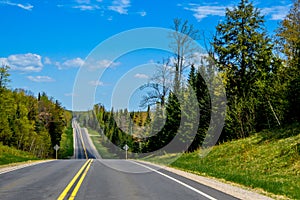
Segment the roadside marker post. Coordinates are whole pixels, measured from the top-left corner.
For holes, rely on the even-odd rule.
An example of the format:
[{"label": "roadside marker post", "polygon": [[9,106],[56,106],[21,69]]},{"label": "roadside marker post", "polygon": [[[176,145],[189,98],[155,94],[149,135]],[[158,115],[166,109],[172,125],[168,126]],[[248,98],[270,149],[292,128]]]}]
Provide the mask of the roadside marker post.
[{"label": "roadside marker post", "polygon": [[54,148],[56,152],[56,161],[57,159],[57,152],[60,147],[56,144],[54,147]]},{"label": "roadside marker post", "polygon": [[128,151],[129,147],[126,143],[125,146],[123,148],[126,152],[126,161],[128,157]]}]

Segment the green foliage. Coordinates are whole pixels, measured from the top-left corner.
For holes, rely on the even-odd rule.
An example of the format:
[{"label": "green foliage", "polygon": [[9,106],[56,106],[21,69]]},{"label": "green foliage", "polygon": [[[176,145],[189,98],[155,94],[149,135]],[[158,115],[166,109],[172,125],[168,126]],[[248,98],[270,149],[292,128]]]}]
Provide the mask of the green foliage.
[{"label": "green foliage", "polygon": [[0,68],[0,93],[2,89],[7,87],[8,82],[10,82],[9,78],[9,74],[10,75],[8,71],[9,71],[10,67],[6,65],[2,65]]},{"label": "green foliage", "polygon": [[[242,0],[238,5],[231,10],[226,9],[226,19],[217,26],[217,32],[214,38],[213,44],[216,56],[215,56],[218,68],[223,75],[228,101],[228,105],[225,132],[224,130],[221,140],[246,137],[256,130],[269,127],[277,123],[280,124],[279,118],[283,117],[282,108],[276,101],[276,96],[280,96],[279,92],[272,89],[277,82],[275,80],[276,74],[281,65],[281,61],[273,54],[273,45],[268,37],[264,28],[264,19],[259,10],[246,0]],[[278,118],[278,112],[280,115]]]},{"label": "green foliage", "polygon": [[300,102],[299,96],[300,94],[300,86],[299,82],[300,78],[300,36],[299,38],[300,32],[300,0],[294,0],[294,3],[290,11],[283,21],[281,22],[279,27],[277,30],[277,43],[282,53],[284,53],[286,66],[283,71],[283,75],[288,85],[285,92],[287,94],[286,98],[289,100],[288,105],[288,110],[285,117],[287,122],[291,123],[295,121],[300,122],[299,114],[300,110],[299,106]]},{"label": "green foliage", "polygon": [[281,21],[280,25],[277,31],[277,36],[278,38],[277,43],[279,43],[279,47],[281,51],[282,52],[286,55],[289,67],[292,72],[290,76],[296,75],[296,78],[299,74],[300,66],[300,36],[299,38],[300,32],[300,0],[294,0],[294,3],[290,11],[283,21]]},{"label": "green foliage", "polygon": [[60,148],[58,152],[58,158],[66,159],[67,158],[71,158],[69,157],[73,156],[74,149],[73,144],[73,131],[71,123],[64,131],[65,132],[61,135]]},{"label": "green foliage", "polygon": [[2,144],[16,148],[16,149],[29,152],[37,157],[42,158],[51,157],[53,153],[53,146],[61,141],[61,135],[66,125],[66,121],[71,119],[64,114],[64,110],[57,101],[55,102],[44,93],[37,98],[34,97],[30,92],[19,89],[12,91],[6,88],[9,74],[8,71],[9,67],[2,67],[0,73],[1,78],[0,97],[0,140]]},{"label": "green foliage", "polygon": [[[189,90],[192,90],[187,92],[188,94],[186,103],[193,103],[190,101],[194,98],[189,96],[194,93],[197,99],[197,103],[193,102],[198,106],[198,109],[191,105],[186,107],[190,113],[193,113],[194,119],[199,118],[198,121],[193,120],[197,123],[199,123],[196,134],[193,141],[188,150],[190,152],[198,149],[203,143],[205,137],[207,133],[210,121],[211,109],[210,100],[210,95],[208,91],[208,87],[206,82],[204,76],[209,84],[213,84],[214,71],[212,67],[212,60],[208,57],[204,59],[209,63],[207,65],[203,65],[203,60],[200,66],[199,65],[197,71],[194,67],[194,65],[192,65],[188,80],[189,86]],[[194,113],[198,111],[200,113]]]}]

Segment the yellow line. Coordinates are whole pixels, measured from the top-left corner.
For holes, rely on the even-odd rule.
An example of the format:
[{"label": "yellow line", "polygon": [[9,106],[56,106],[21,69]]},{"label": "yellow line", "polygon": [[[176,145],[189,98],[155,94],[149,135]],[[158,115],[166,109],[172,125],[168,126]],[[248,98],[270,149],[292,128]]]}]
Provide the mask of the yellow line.
[{"label": "yellow line", "polygon": [[88,155],[87,154],[85,145],[83,139],[82,135],[81,128],[79,128],[80,135],[82,144],[84,151],[86,159],[88,159]]},{"label": "yellow line", "polygon": [[89,161],[89,163],[80,179],[78,182],[71,195],[69,198],[69,200],[74,200],[79,189],[88,171],[90,167],[92,162],[94,161],[92,159],[90,163]]},{"label": "yellow line", "polygon": [[85,163],[76,174],[71,181],[60,195],[57,200],[62,200],[64,199],[71,188],[82,172],[86,166],[91,160],[87,160]]}]

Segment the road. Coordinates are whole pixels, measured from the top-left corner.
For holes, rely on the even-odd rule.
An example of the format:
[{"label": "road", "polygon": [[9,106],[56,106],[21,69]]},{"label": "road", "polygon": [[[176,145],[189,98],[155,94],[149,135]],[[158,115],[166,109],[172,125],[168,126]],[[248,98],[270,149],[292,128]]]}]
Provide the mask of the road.
[{"label": "road", "polygon": [[96,159],[101,159],[101,157],[93,144],[88,134],[88,132],[86,128],[81,128],[80,126],[76,120],[73,120],[72,122],[74,141],[74,158],[77,159],[85,159],[89,158]]},{"label": "road", "polygon": [[[224,200],[229,199],[236,199],[228,195],[174,174],[163,170],[156,171],[154,166],[149,166],[128,160],[111,160],[97,159],[92,162],[88,171],[76,195],[75,199],[98,199],[113,200],[117,199],[128,200],[156,200],[160,199],[165,200],[186,199],[190,200],[195,199],[220,199]],[[81,159],[79,160],[59,160],[28,167],[0,175],[0,196],[2,200],[9,199],[20,199],[24,200],[29,199],[57,199],[61,194],[72,179],[84,164],[85,160]],[[71,190],[62,197],[69,198]]]},{"label": "road", "polygon": [[[56,160],[31,166],[5,173],[0,174],[0,199],[2,200],[51,199],[77,199],[132,200],[175,200],[179,199],[188,200],[214,199],[231,200],[236,198],[206,186],[157,167],[131,160],[108,160],[102,159],[95,149],[90,140],[86,129],[82,129],[76,121],[74,121],[75,149],[75,159],[69,160]],[[86,159],[87,157],[94,159]]]}]

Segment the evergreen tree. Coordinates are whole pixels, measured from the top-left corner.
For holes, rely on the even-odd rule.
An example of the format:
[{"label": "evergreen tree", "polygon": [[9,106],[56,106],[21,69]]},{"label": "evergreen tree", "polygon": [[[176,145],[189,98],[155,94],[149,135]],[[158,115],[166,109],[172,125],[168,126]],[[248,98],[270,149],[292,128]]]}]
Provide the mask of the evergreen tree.
[{"label": "evergreen tree", "polygon": [[10,82],[9,75],[10,77],[9,71],[10,67],[7,65],[2,65],[0,68],[0,93],[2,89],[7,87],[7,83]]},{"label": "evergreen tree", "polygon": [[[253,6],[248,0],[242,0],[239,4],[231,10],[227,8],[225,20],[218,25],[216,34],[213,43],[217,65],[225,81],[229,110],[228,108],[225,131],[225,134],[234,134],[228,138],[236,138],[245,137],[255,130],[259,122],[254,119],[266,110],[260,110],[257,105],[264,104],[269,100],[267,95],[260,95],[265,92],[259,90],[265,85],[270,82],[270,74],[276,70],[275,67],[278,66],[278,61],[274,56],[271,41],[268,37],[264,28],[264,18],[258,9]],[[259,108],[268,108],[266,105]]]}]

